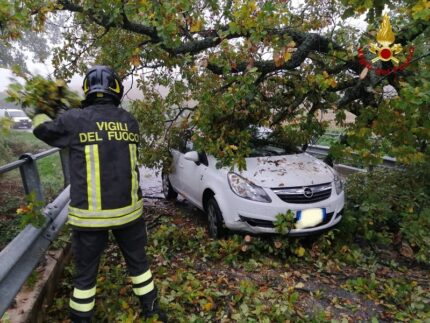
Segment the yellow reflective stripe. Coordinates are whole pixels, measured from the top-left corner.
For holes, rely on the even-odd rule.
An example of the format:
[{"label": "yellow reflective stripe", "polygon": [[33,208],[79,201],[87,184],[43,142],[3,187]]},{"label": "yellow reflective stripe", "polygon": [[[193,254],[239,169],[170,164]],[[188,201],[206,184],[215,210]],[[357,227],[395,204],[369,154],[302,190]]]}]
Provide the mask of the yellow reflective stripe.
[{"label": "yellow reflective stripe", "polygon": [[101,218],[105,217],[106,218],[117,217],[121,216],[126,215],[139,209],[142,210],[143,206],[143,200],[141,199],[134,205],[132,204],[128,206],[116,209],[111,209],[94,211],[90,210],[81,209],[69,206],[69,213],[75,216],[82,217],[94,217]]},{"label": "yellow reflective stripe", "polygon": [[92,197],[93,195],[92,174],[92,172],[91,165],[92,167],[91,160],[91,146],[86,144],[85,149],[86,170],[87,180],[86,179],[87,187],[87,193],[88,209],[93,209]]},{"label": "yellow reflective stripe", "polygon": [[96,198],[96,210],[101,210],[101,188],[100,169],[100,163],[98,145],[94,145],[94,154],[95,180],[95,184],[96,194],[95,192]]},{"label": "yellow reflective stripe", "polygon": [[33,119],[33,126],[36,127],[41,124],[48,121],[52,121],[52,120],[48,115],[44,114],[36,114]]},{"label": "yellow reflective stripe", "polygon": [[143,287],[139,288],[133,288],[134,293],[138,296],[141,296],[146,294],[154,290],[154,282],[152,281],[151,283]]},{"label": "yellow reflective stripe", "polygon": [[132,283],[135,284],[139,284],[144,282],[148,280],[152,277],[152,274],[150,270],[148,269],[146,272],[140,275],[136,276],[131,276]]},{"label": "yellow reflective stripe", "polygon": [[83,89],[85,94],[87,93],[89,89],[88,84],[88,79],[86,79],[84,80]]},{"label": "yellow reflective stripe", "polygon": [[108,227],[119,226],[133,221],[139,218],[142,214],[143,208],[141,208],[130,214],[114,218],[95,218],[97,217],[89,218],[84,218],[76,217],[69,213],[68,223],[75,226],[96,228],[99,227]]},{"label": "yellow reflective stripe", "polygon": [[138,187],[139,183],[138,182],[138,178],[136,168],[137,163],[136,144],[129,144],[130,157],[131,167],[131,200],[133,205],[138,199]]},{"label": "yellow reflective stripe", "polygon": [[73,297],[80,299],[84,299],[89,298],[95,296],[96,292],[96,287],[94,287],[92,288],[87,290],[83,290],[76,288],[74,288],[73,295]]},{"label": "yellow reflective stripe", "polygon": [[95,300],[94,300],[90,303],[81,304],[76,302],[71,299],[70,298],[69,306],[73,309],[80,312],[88,312],[92,310],[94,308],[95,304]]},{"label": "yellow reflective stripe", "polygon": [[87,187],[88,209],[91,210],[100,210],[101,208],[100,171],[98,145],[86,145],[85,148],[86,170],[87,172]]},{"label": "yellow reflective stripe", "polygon": [[119,83],[115,78],[115,82],[116,84],[115,89],[111,87],[108,88],[115,92],[118,93],[120,93],[120,87]]}]

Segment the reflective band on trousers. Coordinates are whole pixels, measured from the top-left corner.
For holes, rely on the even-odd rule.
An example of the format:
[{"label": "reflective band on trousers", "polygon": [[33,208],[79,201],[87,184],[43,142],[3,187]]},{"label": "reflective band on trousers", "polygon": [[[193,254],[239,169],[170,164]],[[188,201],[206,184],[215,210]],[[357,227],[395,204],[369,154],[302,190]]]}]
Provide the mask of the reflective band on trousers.
[{"label": "reflective band on trousers", "polygon": [[144,282],[152,278],[152,274],[150,270],[148,269],[147,271],[140,275],[136,276],[131,276],[132,283],[135,284],[139,284]]},{"label": "reflective band on trousers", "polygon": [[88,312],[92,310],[94,308],[95,304],[95,300],[91,300],[93,301],[91,303],[81,304],[76,302],[71,299],[69,303],[70,308],[80,312]]},{"label": "reflective band on trousers", "polygon": [[123,225],[133,221],[137,219],[142,215],[143,209],[143,205],[141,205],[140,208],[129,214],[118,215],[110,218],[106,217],[90,216],[84,217],[76,216],[69,212],[68,223],[71,225],[82,227],[93,228],[109,227],[113,227]]},{"label": "reflective band on trousers", "polygon": [[93,211],[91,210],[81,209],[69,206],[69,213],[77,217],[88,218],[112,218],[122,216],[143,208],[143,200],[141,199],[134,204],[120,208],[116,209],[112,209]]},{"label": "reflective band on trousers", "polygon": [[100,167],[98,145],[96,144],[94,145],[86,145],[85,148],[86,170],[87,176],[87,190],[88,210],[101,210],[101,202]]},{"label": "reflective band on trousers", "polygon": [[74,287],[73,296],[74,297],[78,299],[86,299],[92,297],[94,297],[96,293],[96,287],[93,287],[93,288],[86,290],[82,290]]},{"label": "reflective band on trousers", "polygon": [[146,294],[154,290],[154,283],[152,280],[149,284],[143,287],[137,288],[133,288],[134,293],[138,296],[141,296]]},{"label": "reflective band on trousers", "polygon": [[138,193],[137,195],[138,189],[138,184],[139,186],[138,179],[139,181],[138,174],[136,169],[137,163],[137,151],[136,153],[137,145],[135,144],[129,144],[130,157],[131,167],[131,196],[132,204],[136,203],[138,199]]}]

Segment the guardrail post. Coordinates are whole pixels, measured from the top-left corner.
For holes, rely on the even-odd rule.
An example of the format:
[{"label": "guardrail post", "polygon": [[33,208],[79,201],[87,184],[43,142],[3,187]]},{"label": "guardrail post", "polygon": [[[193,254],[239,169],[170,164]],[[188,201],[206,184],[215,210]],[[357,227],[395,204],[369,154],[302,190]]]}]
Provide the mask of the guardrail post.
[{"label": "guardrail post", "polygon": [[28,162],[20,166],[20,171],[25,193],[27,195],[33,192],[36,194],[36,199],[40,201],[44,201],[44,199],[40,180],[39,173],[37,167],[36,162],[32,154],[27,153],[20,156],[19,159],[26,159]]},{"label": "guardrail post", "polygon": [[69,154],[69,149],[67,148],[60,150],[60,157],[62,166],[64,181],[64,187],[67,187],[70,183],[70,173]]}]

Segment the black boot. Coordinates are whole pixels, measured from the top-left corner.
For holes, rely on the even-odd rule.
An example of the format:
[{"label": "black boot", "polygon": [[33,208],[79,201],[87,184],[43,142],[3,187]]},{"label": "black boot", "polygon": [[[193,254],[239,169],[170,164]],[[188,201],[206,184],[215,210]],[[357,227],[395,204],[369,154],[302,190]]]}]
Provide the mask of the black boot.
[{"label": "black boot", "polygon": [[83,317],[76,314],[72,312],[70,312],[70,319],[72,323],[90,323],[92,322],[92,318],[90,317]]},{"label": "black boot", "polygon": [[156,319],[164,323],[167,323],[167,316],[159,307],[157,301],[157,290],[154,289],[154,290],[147,294],[139,297],[141,303],[142,309],[142,317],[145,319]]},{"label": "black boot", "polygon": [[167,316],[156,304],[152,309],[147,309],[143,308],[142,311],[142,317],[145,319],[157,319],[157,321],[155,322],[161,321],[159,322],[168,323]]}]

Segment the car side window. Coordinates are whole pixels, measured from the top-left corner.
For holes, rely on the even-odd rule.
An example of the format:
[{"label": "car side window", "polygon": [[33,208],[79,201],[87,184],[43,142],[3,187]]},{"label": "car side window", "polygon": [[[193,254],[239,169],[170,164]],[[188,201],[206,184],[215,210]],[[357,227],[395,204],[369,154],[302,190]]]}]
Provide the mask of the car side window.
[{"label": "car side window", "polygon": [[209,164],[207,156],[205,152],[199,152],[199,158],[202,164],[206,165],[204,166],[209,166]]},{"label": "car side window", "polygon": [[186,142],[185,140],[181,138],[179,141],[178,148],[179,152],[183,154],[186,152]]},{"label": "car side window", "polygon": [[184,154],[189,151],[190,151],[190,146],[189,142],[191,142],[190,137],[191,139],[191,133],[187,131],[184,132],[176,138],[176,145],[173,147],[172,148],[179,150],[180,153]]},{"label": "car side window", "polygon": [[[195,150],[194,145],[194,144],[191,140],[187,140],[185,143],[185,149],[184,153],[188,152],[193,151]],[[205,165],[208,166],[208,160],[205,152],[198,152],[199,156],[200,162]]]},{"label": "car side window", "polygon": [[[188,152],[196,150],[195,149],[194,143],[192,142],[191,137],[192,133],[190,132],[185,132],[181,138],[177,141],[177,145],[176,146],[172,146],[172,148],[179,150],[180,154],[184,154]],[[208,159],[205,152],[198,152],[200,160],[201,163],[207,166],[208,166]]]}]

